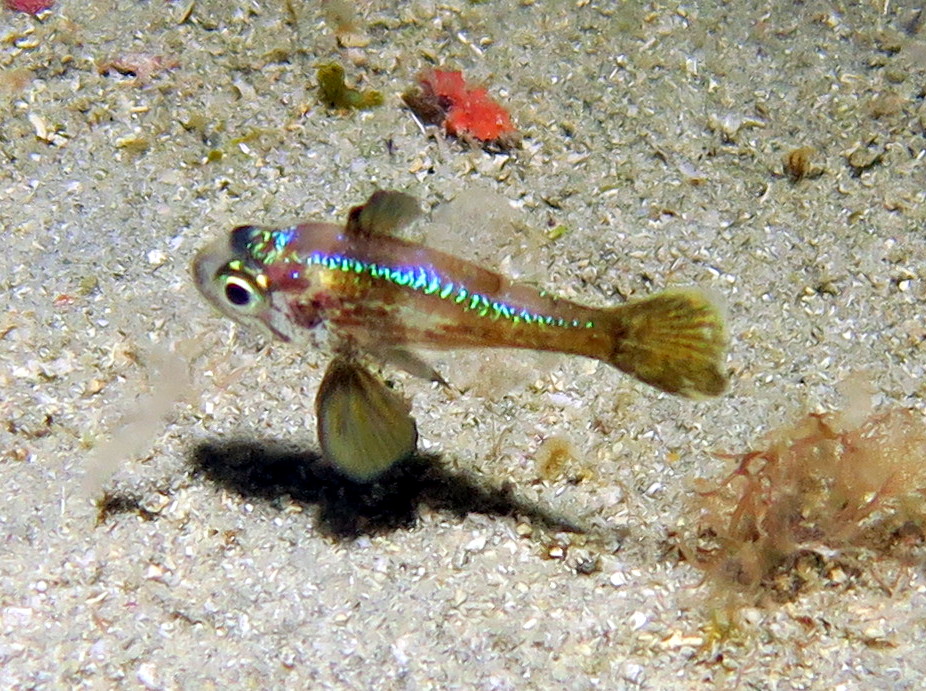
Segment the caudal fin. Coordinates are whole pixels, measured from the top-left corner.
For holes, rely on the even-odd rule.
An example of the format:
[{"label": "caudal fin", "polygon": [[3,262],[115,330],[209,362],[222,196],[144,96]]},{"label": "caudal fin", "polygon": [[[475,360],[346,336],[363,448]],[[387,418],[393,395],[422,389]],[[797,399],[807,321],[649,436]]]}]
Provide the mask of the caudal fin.
[{"label": "caudal fin", "polygon": [[718,395],[726,389],[727,381],[723,363],[727,342],[723,316],[709,297],[697,288],[668,291],[614,308],[614,343],[610,363],[644,382],[667,392],[693,398]]}]

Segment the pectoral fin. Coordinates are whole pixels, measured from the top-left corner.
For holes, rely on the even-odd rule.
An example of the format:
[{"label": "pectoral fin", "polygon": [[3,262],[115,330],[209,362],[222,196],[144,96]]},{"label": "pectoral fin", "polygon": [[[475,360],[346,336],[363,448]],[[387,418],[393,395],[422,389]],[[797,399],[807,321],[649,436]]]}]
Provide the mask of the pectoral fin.
[{"label": "pectoral fin", "polygon": [[397,191],[389,190],[377,190],[363,205],[354,207],[349,212],[346,230],[350,233],[369,235],[390,235],[418,218],[421,214],[417,200],[413,197]]},{"label": "pectoral fin", "polygon": [[406,402],[382,381],[353,360],[338,356],[329,366],[316,397],[316,408],[319,440],[324,458],[343,473],[355,481],[365,483],[373,481],[397,462],[415,452],[417,444],[417,429]]},{"label": "pectoral fin", "polygon": [[396,346],[388,347],[367,346],[367,350],[374,356],[379,358],[384,362],[399,368],[416,377],[441,384],[443,386],[450,386],[444,378],[433,366],[416,353],[405,348]]}]

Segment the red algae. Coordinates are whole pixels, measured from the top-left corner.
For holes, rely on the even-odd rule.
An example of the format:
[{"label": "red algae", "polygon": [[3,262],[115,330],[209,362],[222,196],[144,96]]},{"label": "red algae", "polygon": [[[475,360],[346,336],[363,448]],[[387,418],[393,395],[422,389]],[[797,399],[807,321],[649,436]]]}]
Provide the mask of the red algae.
[{"label": "red algae", "polygon": [[54,0],[4,0],[5,5],[9,10],[36,15],[52,8],[54,4]]},{"label": "red algae", "polygon": [[424,123],[443,125],[447,133],[462,139],[469,139],[484,143],[493,143],[505,148],[517,145],[519,137],[508,111],[489,96],[486,88],[468,86],[461,71],[428,70],[418,76],[418,86],[406,92],[403,96],[405,103]]},{"label": "red algae", "polygon": [[861,580],[866,574],[878,584],[881,571],[920,561],[926,540],[926,421],[920,412],[899,408],[876,412],[853,403],[840,413],[810,414],[770,434],[761,448],[741,454],[720,456],[736,463],[731,473],[719,485],[698,494],[691,508],[698,514],[693,533],[678,543],[685,558],[701,570],[720,595],[738,593],[756,601],[790,601],[813,585],[834,587],[851,576]]}]

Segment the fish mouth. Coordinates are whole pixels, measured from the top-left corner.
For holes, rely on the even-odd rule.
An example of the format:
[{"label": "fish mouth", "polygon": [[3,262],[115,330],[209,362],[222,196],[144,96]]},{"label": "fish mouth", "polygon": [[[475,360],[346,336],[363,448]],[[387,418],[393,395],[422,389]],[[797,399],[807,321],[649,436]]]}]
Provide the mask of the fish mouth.
[{"label": "fish mouth", "polygon": [[294,338],[297,334],[293,327],[292,319],[285,295],[279,292],[270,290],[266,297],[267,302],[266,309],[256,320],[257,324],[268,338],[274,338],[285,343],[294,342]]},{"label": "fish mouth", "polygon": [[276,328],[270,323],[270,319],[265,320],[261,320],[263,324],[269,332],[271,334],[280,341],[286,343],[292,342],[292,337],[288,334]]},{"label": "fish mouth", "polygon": [[205,250],[200,250],[195,256],[191,265],[191,271],[194,282],[198,289],[207,279],[209,272],[207,265],[209,258]]},{"label": "fish mouth", "polygon": [[192,277],[197,288],[212,304],[217,302],[212,286],[220,267],[226,263],[227,257],[227,241],[217,240],[200,250],[193,259],[191,267]]}]

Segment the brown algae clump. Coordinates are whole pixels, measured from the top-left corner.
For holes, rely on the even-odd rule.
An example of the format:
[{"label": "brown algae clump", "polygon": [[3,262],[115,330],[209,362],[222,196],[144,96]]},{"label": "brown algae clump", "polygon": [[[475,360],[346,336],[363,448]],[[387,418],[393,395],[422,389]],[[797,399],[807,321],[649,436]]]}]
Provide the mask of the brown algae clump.
[{"label": "brown algae clump", "polygon": [[320,100],[328,107],[344,110],[359,109],[369,109],[382,105],[384,101],[382,94],[376,91],[370,90],[361,91],[347,86],[343,67],[336,63],[329,63],[320,66],[317,71],[317,77],[319,84],[319,92]]},{"label": "brown algae clump", "polygon": [[694,534],[682,540],[681,551],[689,561],[706,572],[708,581],[718,588],[752,594],[757,599],[791,600],[814,583],[838,585],[850,575],[861,576],[870,562],[883,556],[902,563],[911,552],[922,547],[926,520],[926,422],[920,412],[900,408],[859,415],[857,410],[826,414],[810,414],[768,436],[768,445],[760,450],[724,457],[736,462],[736,467],[718,486],[698,494],[693,503],[698,516]]}]

